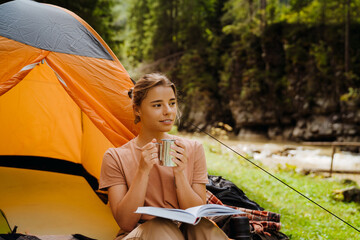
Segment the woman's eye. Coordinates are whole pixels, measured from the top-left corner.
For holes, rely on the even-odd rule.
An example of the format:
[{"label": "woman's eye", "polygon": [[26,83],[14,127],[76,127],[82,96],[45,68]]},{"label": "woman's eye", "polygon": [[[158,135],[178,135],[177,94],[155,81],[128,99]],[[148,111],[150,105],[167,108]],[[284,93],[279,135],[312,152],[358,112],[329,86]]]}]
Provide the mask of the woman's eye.
[{"label": "woman's eye", "polygon": [[161,107],[161,104],[154,104],[153,107]]},{"label": "woman's eye", "polygon": [[171,101],[170,106],[172,106],[176,105],[176,102],[172,102]]}]

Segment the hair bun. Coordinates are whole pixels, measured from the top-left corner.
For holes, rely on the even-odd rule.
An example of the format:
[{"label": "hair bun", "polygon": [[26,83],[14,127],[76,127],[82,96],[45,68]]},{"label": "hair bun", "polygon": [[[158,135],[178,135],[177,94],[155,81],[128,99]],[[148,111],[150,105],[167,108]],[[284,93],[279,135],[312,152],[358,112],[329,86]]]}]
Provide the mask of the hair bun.
[{"label": "hair bun", "polygon": [[131,88],[128,92],[129,99],[130,97],[132,100],[133,94],[133,90],[135,89]]}]

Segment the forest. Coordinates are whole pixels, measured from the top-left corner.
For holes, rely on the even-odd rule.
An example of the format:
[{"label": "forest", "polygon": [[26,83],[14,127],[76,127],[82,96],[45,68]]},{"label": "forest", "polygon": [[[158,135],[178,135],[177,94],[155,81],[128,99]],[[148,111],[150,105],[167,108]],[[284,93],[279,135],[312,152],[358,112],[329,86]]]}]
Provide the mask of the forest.
[{"label": "forest", "polygon": [[232,127],[232,135],[242,138],[254,136],[262,136],[268,139],[303,141],[360,141],[360,31],[360,0],[85,0],[74,1],[60,0],[49,0],[44,2],[61,6],[73,11],[88,22],[103,38],[116,54],[133,79],[139,78],[142,74],[157,71],[166,73],[178,86],[182,115],[179,130],[194,131],[199,128],[205,131],[223,122]]}]

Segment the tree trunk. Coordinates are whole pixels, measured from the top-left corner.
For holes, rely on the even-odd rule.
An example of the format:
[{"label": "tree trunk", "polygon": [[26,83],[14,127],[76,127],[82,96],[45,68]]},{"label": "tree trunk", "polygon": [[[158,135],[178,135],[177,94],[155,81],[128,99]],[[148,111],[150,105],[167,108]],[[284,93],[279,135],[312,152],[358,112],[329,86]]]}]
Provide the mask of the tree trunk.
[{"label": "tree trunk", "polygon": [[261,17],[262,32],[265,29],[266,25],[266,11],[267,1],[265,0],[260,0]]},{"label": "tree trunk", "polygon": [[346,0],[345,13],[345,42],[344,51],[345,49],[344,56],[345,60],[344,58],[345,63],[344,66],[345,74],[347,77],[349,70],[349,37],[350,19],[350,8],[351,0]]},{"label": "tree trunk", "polygon": [[326,24],[326,12],[327,4],[326,4],[328,0],[322,0],[321,14],[320,25],[325,26]]},{"label": "tree trunk", "polygon": [[253,0],[248,0],[249,10],[249,14],[251,21],[253,20],[254,12]]},{"label": "tree trunk", "polygon": [[[260,26],[262,38],[264,39],[264,34],[266,27],[266,8],[267,4],[266,0],[260,0],[261,21],[261,26]],[[269,62],[268,64],[267,58],[267,54],[266,47],[263,40],[261,44],[262,47],[263,57],[265,63],[266,71],[266,75],[267,75],[270,69]]]}]

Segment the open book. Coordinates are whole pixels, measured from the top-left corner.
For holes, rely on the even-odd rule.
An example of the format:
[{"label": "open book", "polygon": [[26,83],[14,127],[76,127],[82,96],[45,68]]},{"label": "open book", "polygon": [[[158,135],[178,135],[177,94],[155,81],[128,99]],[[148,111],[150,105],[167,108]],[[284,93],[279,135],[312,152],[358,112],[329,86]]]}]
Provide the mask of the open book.
[{"label": "open book", "polygon": [[207,205],[202,205],[186,209],[187,210],[177,209],[164,208],[154,207],[138,207],[135,213],[144,214],[165,218],[178,221],[195,225],[200,221],[201,217],[205,217],[226,215],[245,214],[244,212],[228,207],[220,205],[214,204],[205,204]]}]

